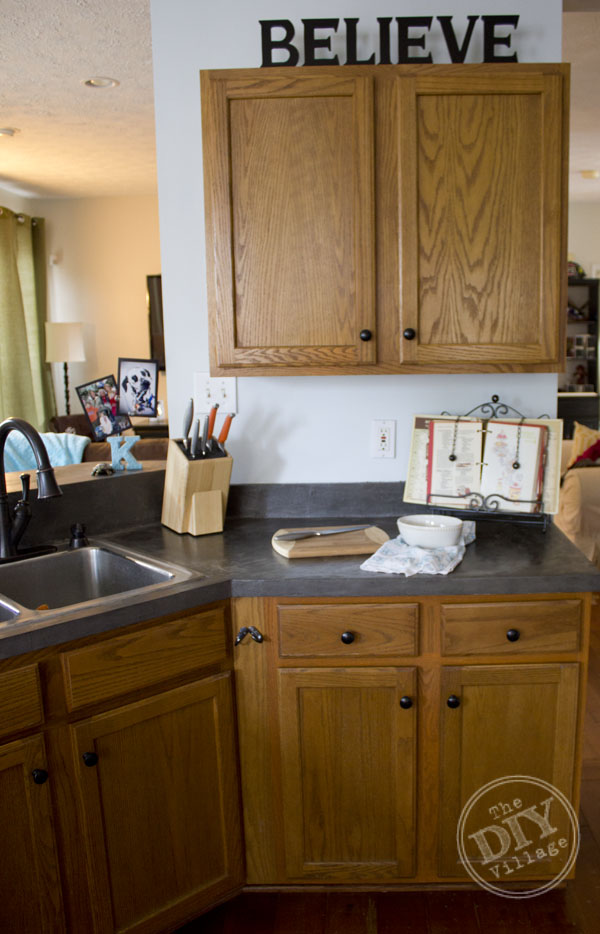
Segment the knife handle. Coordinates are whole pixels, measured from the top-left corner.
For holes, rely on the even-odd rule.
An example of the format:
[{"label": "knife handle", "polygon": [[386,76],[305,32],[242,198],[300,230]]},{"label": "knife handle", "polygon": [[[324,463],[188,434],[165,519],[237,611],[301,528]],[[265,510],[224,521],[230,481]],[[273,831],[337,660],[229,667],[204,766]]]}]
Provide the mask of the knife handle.
[{"label": "knife handle", "polygon": [[234,413],[227,415],[224,422],[220,433],[218,437],[218,444],[224,444],[227,439],[231,424],[234,417]]},{"label": "knife handle", "polygon": [[193,427],[191,436],[190,447],[190,453],[192,458],[196,458],[197,454],[198,445],[199,437],[199,418],[195,419]]},{"label": "knife handle", "polygon": [[184,446],[187,446],[187,441],[193,418],[193,411],[194,407],[193,398],[190,399],[185,408],[183,422],[183,440]]},{"label": "knife handle", "polygon": [[208,427],[207,431],[208,439],[212,437],[213,432],[218,408],[219,408],[219,403],[215,403],[212,408],[209,414],[208,421]]}]

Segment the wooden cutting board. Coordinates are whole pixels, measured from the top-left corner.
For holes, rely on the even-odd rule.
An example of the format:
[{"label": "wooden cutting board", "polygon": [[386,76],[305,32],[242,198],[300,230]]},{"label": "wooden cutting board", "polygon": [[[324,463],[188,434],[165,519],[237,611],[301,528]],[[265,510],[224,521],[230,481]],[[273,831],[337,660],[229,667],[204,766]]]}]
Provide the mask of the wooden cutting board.
[{"label": "wooden cutting board", "polygon": [[[322,537],[318,536],[291,541],[275,541],[276,536],[286,533],[305,530],[301,528],[282,528],[275,533],[271,541],[273,549],[281,555],[287,558],[307,558],[361,554],[373,554],[389,537],[383,530],[375,526],[371,526],[365,529]],[[337,526],[329,526],[321,527],[315,526],[319,531],[335,528]]]}]

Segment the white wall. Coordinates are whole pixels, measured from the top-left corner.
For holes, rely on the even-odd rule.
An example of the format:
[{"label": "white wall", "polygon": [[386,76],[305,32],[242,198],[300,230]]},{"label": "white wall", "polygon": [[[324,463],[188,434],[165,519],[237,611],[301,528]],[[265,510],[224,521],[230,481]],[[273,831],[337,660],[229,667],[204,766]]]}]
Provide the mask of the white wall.
[{"label": "white wall", "polygon": [[9,189],[4,188],[0,185],[0,206],[3,206],[17,213],[23,213],[33,217],[37,212],[32,209],[32,200],[13,192]]},{"label": "white wall", "polygon": [[[312,0],[264,0],[260,4],[241,0],[222,0],[218,5],[206,0],[151,0],[163,289],[171,435],[179,435],[184,405],[193,390],[193,372],[208,370],[208,343],[199,84],[198,71],[205,68],[248,67],[261,65],[259,19],[291,19],[297,26],[304,17],[359,17],[364,43],[358,48],[361,56],[376,47],[377,16],[448,14],[448,3],[386,0],[332,0],[325,6]],[[238,412],[229,446],[234,458],[234,482],[391,481],[404,478],[409,444],[407,430],[412,414],[419,412],[463,411],[499,392],[503,400],[528,414],[555,413],[557,377],[551,374],[494,376],[284,377],[238,379]],[[561,61],[561,0],[479,0],[478,4],[455,0],[450,5],[457,29],[470,13],[520,13],[517,47],[521,61]],[[368,458],[369,420],[383,417],[398,419],[398,455],[390,460]],[[430,45],[436,62],[448,61],[434,36]],[[477,40],[470,60],[481,60],[481,42]]]},{"label": "white wall", "polygon": [[[117,377],[118,356],[149,357],[149,338],[146,296],[146,275],[161,273],[157,197],[148,196],[72,199],[30,199],[28,212],[46,217],[47,254],[51,259],[48,266],[48,319],[54,321],[83,321],[86,362],[69,364],[71,410],[75,413],[83,412],[74,389],[77,385],[112,373]],[[56,363],[53,367],[58,413],[64,413],[64,399],[62,365]]]},{"label": "white wall", "polygon": [[587,276],[594,277],[594,267],[597,267],[595,277],[599,277],[600,269],[600,202],[593,202],[587,203],[578,201],[569,203],[569,226],[568,249],[570,256],[582,266]]}]

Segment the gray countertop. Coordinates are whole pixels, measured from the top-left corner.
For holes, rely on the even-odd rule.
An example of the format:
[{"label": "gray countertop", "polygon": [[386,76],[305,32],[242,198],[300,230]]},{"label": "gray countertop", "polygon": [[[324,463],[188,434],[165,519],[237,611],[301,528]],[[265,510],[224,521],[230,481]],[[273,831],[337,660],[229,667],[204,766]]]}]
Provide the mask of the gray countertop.
[{"label": "gray countertop", "polygon": [[[161,560],[184,566],[197,573],[190,580],[138,599],[136,603],[106,611],[96,608],[75,618],[19,633],[15,624],[6,624],[0,633],[0,657],[5,658],[164,615],[181,612],[232,596],[359,597],[437,595],[471,595],[557,593],[600,591],[600,572],[551,524],[546,531],[512,522],[478,521],[476,541],[469,545],[461,565],[448,575],[417,575],[410,577],[360,571],[363,556],[352,556],[289,560],[272,551],[271,536],[280,528],[312,525],[307,519],[284,520],[276,517],[261,519],[228,519],[223,533],[197,537],[176,534],[158,523],[108,535],[111,541]],[[337,515],[329,521],[319,516],[318,525],[339,525],[364,523],[369,518]],[[397,534],[395,519],[376,517],[371,521],[393,537]]]}]

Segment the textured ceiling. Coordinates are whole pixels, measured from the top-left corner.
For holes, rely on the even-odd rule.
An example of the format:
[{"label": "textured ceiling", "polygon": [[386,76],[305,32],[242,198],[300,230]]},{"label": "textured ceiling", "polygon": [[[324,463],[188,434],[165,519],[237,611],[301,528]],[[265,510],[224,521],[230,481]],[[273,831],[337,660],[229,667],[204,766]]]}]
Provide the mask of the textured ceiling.
[{"label": "textured ceiling", "polygon": [[[156,172],[149,0],[35,0],[0,0],[0,127],[13,126],[21,131],[12,138],[0,136],[0,186],[25,194],[49,197],[88,197],[156,193]],[[563,60],[572,62],[571,152],[570,197],[579,200],[600,200],[600,180],[581,180],[580,169],[600,169],[600,12],[572,12],[563,17]],[[104,90],[87,88],[82,82],[90,76],[113,76],[121,82],[117,88]],[[591,0],[571,0],[570,7],[595,7]]]}]

